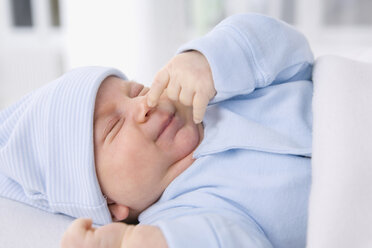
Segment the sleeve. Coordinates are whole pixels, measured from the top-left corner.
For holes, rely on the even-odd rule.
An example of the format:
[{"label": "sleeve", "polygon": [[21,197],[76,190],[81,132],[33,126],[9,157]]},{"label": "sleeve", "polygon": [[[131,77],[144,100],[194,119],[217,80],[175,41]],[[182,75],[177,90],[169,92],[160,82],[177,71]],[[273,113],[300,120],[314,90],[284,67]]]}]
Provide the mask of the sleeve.
[{"label": "sleeve", "polygon": [[217,214],[209,213],[201,213],[191,216],[189,215],[181,216],[171,219],[157,221],[153,225],[158,226],[161,230],[167,242],[169,248],[178,247],[176,248],[189,247],[244,247],[267,248],[272,248],[271,244],[268,240],[263,232],[252,222],[245,222],[231,218],[227,218]]},{"label": "sleeve", "polygon": [[193,40],[179,48],[178,53],[192,50],[196,50],[202,53],[207,59],[211,68],[214,82],[217,93],[210,103],[214,103],[228,99],[238,95],[249,94],[257,88],[265,87],[271,84],[275,84],[292,81],[303,80],[310,80],[312,71],[313,57],[310,47],[305,37],[299,32],[289,25],[281,21],[265,16],[257,14],[240,14],[229,17],[216,26],[211,32],[200,38]]}]

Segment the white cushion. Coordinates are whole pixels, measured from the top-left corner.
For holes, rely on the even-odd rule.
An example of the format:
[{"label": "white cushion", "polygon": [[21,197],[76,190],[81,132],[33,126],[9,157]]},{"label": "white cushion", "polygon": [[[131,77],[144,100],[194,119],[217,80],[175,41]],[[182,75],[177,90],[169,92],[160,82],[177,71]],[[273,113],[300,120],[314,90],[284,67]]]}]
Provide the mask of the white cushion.
[{"label": "white cushion", "polygon": [[328,55],[316,59],[313,75],[314,88],[313,105],[313,155],[312,159],[313,179],[310,201],[308,235],[308,248],[344,248],[372,247],[372,64],[341,57]]},{"label": "white cushion", "polygon": [[70,217],[52,214],[26,205],[21,203],[10,200],[0,197],[0,247],[13,248],[27,247],[30,248],[58,248],[60,243],[60,239],[72,220]]}]

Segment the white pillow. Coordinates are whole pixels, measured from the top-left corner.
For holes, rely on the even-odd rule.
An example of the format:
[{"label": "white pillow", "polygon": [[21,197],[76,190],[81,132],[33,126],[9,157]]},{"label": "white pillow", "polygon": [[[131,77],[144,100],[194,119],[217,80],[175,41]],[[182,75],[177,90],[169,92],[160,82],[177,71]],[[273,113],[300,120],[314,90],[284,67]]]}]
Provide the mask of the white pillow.
[{"label": "white pillow", "polygon": [[365,62],[372,63],[372,48],[371,48],[364,50],[355,57],[354,59],[360,61]]},{"label": "white pillow", "polygon": [[[316,60],[313,73],[314,92],[313,101],[313,129],[312,186],[310,198],[308,233],[308,248],[347,248],[372,247],[372,64],[336,56],[322,56]],[[366,59],[372,57],[365,55]]]},{"label": "white pillow", "polygon": [[10,200],[0,197],[0,247],[13,248],[27,247],[28,248],[55,248],[59,247],[61,237],[73,219],[66,216],[51,214],[15,201]]}]

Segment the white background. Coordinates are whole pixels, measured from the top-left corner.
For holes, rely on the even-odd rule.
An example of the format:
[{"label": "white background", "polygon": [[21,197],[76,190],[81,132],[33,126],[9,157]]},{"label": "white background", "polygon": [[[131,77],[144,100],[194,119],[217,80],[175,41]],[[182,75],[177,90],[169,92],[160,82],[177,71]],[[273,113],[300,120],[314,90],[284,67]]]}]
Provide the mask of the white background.
[{"label": "white background", "polygon": [[[50,26],[50,0],[31,0],[33,23],[33,27],[15,27],[12,23],[11,0],[0,0],[0,108],[7,106],[31,90],[38,87],[59,76],[66,71],[79,66],[93,65],[112,66],[120,69],[130,78],[149,86],[155,73],[172,57],[179,46],[189,40],[205,33],[225,17],[235,13],[250,12],[259,12],[288,21],[302,31],[308,38],[316,56],[329,53],[351,56],[356,56],[372,45],[371,19],[365,24],[356,22],[359,11],[372,13],[372,9],[368,11],[368,0],[60,0],[61,27]],[[328,25],[324,24],[325,16],[331,18],[340,14],[339,24]],[[327,9],[327,4],[335,2],[346,10],[342,12],[338,9]],[[358,6],[366,6],[364,9]]]}]

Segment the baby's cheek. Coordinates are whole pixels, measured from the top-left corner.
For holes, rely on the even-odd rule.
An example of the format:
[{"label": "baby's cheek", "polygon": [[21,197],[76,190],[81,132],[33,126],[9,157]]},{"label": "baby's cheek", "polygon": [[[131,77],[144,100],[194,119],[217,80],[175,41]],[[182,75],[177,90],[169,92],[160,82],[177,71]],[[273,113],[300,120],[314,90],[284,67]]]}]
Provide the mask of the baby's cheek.
[{"label": "baby's cheek", "polygon": [[180,158],[188,155],[196,148],[199,143],[200,138],[197,126],[192,122],[187,122],[189,123],[185,126],[178,132],[174,142],[177,150],[177,153]]}]

